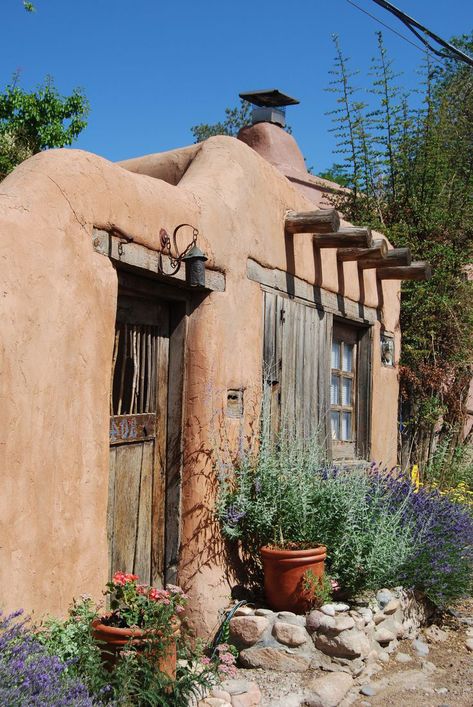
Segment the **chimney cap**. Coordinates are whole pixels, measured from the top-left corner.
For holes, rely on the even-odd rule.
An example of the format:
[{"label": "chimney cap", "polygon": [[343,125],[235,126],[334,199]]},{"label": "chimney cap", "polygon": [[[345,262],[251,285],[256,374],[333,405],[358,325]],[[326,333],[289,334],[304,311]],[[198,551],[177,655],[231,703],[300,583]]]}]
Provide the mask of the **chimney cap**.
[{"label": "chimney cap", "polygon": [[261,90],[243,93],[239,94],[240,98],[254,105],[261,107],[280,107],[299,104],[299,100],[282,93],[277,89],[264,89],[266,90]]}]

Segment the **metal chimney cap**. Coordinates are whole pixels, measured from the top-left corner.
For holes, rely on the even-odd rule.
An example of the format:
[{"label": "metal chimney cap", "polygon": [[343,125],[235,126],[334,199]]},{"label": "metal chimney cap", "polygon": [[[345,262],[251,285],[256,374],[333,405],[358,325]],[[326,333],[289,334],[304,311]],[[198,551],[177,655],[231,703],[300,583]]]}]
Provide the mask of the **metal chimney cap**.
[{"label": "metal chimney cap", "polygon": [[295,105],[300,103],[298,100],[280,92],[278,89],[264,89],[266,90],[261,90],[243,93],[239,94],[240,98],[254,105],[261,107],[281,107],[289,105]]}]

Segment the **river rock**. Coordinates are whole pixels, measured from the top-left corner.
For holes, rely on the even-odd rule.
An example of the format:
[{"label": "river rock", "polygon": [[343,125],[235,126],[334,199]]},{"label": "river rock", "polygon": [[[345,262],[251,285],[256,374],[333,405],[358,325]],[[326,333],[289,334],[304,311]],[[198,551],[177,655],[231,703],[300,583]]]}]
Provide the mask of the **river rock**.
[{"label": "river rock", "polygon": [[259,707],[261,704],[261,692],[259,686],[255,683],[251,681],[249,688],[246,692],[232,695],[231,701],[232,707]]},{"label": "river rock", "polygon": [[468,638],[465,643],[465,647],[466,647],[468,651],[473,652],[473,638]]},{"label": "river rock", "polygon": [[273,615],[274,612],[272,610],[263,608],[259,608],[254,611],[256,616],[264,616],[268,617],[272,615]]},{"label": "river rock", "polygon": [[306,671],[309,667],[312,659],[312,655],[290,653],[286,650],[282,648],[270,647],[255,647],[242,650],[239,655],[239,661],[244,668],[261,668],[264,670],[276,670],[284,672],[301,672]]},{"label": "river rock", "polygon": [[333,604],[327,604],[322,606],[320,610],[325,614],[328,616],[334,617],[336,612],[336,611]]},{"label": "river rock", "polygon": [[448,633],[440,628],[440,627],[434,624],[425,629],[424,633],[429,643],[433,643],[435,644],[445,642],[448,638]]},{"label": "river rock", "polygon": [[412,661],[412,657],[405,653],[402,652],[398,652],[395,658],[397,662],[402,663],[407,663]]},{"label": "river rock", "polygon": [[230,631],[230,641],[237,646],[248,646],[258,642],[269,625],[268,618],[260,616],[243,616],[232,618],[229,623]]},{"label": "river rock", "polygon": [[358,610],[358,614],[363,618],[365,625],[370,623],[373,619],[373,613],[371,609],[367,607],[360,607]]},{"label": "river rock", "polygon": [[350,630],[348,631],[343,631],[336,636],[331,637],[321,634],[314,634],[313,638],[316,648],[329,655],[350,658],[365,657],[370,652],[370,643],[367,637],[362,631]]},{"label": "river rock", "polygon": [[280,621],[276,621],[273,627],[273,634],[277,641],[291,647],[296,647],[301,645],[306,642],[309,637],[305,629],[301,626]]},{"label": "river rock", "polygon": [[349,616],[341,616],[335,620],[335,625],[334,630],[339,633],[346,630],[349,630],[355,626],[355,622],[353,618]]},{"label": "river rock", "polygon": [[385,644],[393,641],[396,637],[394,633],[393,633],[383,626],[380,626],[375,632],[374,637],[377,642],[381,644]]},{"label": "river rock", "polygon": [[428,645],[421,640],[420,639],[416,639],[412,641],[412,646],[414,650],[419,656],[424,657],[428,655],[429,653],[429,649]]},{"label": "river rock", "polygon": [[380,608],[383,609],[387,605],[388,605],[391,600],[394,599],[394,596],[390,590],[386,589],[382,589],[376,593],[376,599]]},{"label": "river rock", "polygon": [[318,610],[313,610],[308,616],[306,620],[306,627],[309,632],[319,631],[324,632],[328,632],[334,628],[336,623],[335,618],[327,615]]},{"label": "river rock", "polygon": [[365,696],[371,697],[375,695],[376,694],[376,690],[375,689],[372,685],[368,684],[367,685],[363,685],[360,690],[361,694]]},{"label": "river rock", "polygon": [[389,615],[395,613],[400,607],[400,603],[398,599],[393,598],[385,605],[383,610],[386,615]]},{"label": "river rock", "polygon": [[314,679],[308,684],[305,699],[305,704],[308,707],[337,707],[342,700],[353,685],[353,678],[348,673],[342,672],[336,672]]},{"label": "river rock", "polygon": [[349,611],[350,607],[348,604],[344,603],[334,603],[333,605],[336,611],[341,612]]},{"label": "river rock", "polygon": [[235,617],[244,616],[249,616],[255,614],[254,610],[250,607],[246,606],[241,606],[235,611],[234,615]]}]

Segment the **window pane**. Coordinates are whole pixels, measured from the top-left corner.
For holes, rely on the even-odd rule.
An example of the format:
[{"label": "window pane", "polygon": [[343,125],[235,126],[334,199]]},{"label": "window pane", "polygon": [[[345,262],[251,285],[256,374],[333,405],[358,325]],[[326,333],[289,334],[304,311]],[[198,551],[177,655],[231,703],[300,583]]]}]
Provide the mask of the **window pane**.
[{"label": "window pane", "polygon": [[352,435],[351,431],[352,417],[352,412],[342,412],[342,423],[341,438],[343,441],[347,441],[351,440]]},{"label": "window pane", "polygon": [[351,344],[346,344],[345,342],[343,349],[343,355],[342,370],[347,372],[351,372],[353,367],[353,350],[354,346]]},{"label": "window pane", "polygon": [[332,412],[331,415],[331,425],[332,439],[336,440],[340,439],[339,430],[340,413],[338,412]]},{"label": "window pane", "polygon": [[352,387],[352,380],[348,378],[342,378],[342,405],[351,405]]},{"label": "window pane", "polygon": [[331,405],[339,405],[340,397],[340,377],[336,375],[332,374],[331,381],[331,389],[330,394],[331,398]]},{"label": "window pane", "polygon": [[332,343],[332,363],[331,367],[333,368],[340,369],[340,342],[334,341]]}]

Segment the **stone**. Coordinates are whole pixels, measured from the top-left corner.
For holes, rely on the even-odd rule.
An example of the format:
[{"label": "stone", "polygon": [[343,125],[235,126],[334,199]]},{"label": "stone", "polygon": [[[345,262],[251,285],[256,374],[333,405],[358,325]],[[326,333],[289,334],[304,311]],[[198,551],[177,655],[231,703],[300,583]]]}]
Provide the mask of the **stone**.
[{"label": "stone", "polygon": [[393,598],[385,605],[383,610],[385,615],[389,615],[394,613],[400,608],[400,604],[399,600]]},{"label": "stone", "polygon": [[218,698],[212,697],[208,697],[198,702],[198,707],[232,707],[232,703],[228,701]]},{"label": "stone", "polygon": [[432,662],[423,660],[422,665],[422,671],[426,673],[430,674],[434,673],[437,669],[437,667]]},{"label": "stone", "polygon": [[300,626],[280,621],[276,621],[273,627],[273,631],[272,632],[277,641],[291,647],[296,647],[305,643],[309,637],[304,628]]},{"label": "stone", "polygon": [[428,642],[435,644],[445,642],[448,638],[448,633],[436,625],[434,624],[425,629],[424,633]]},{"label": "stone", "polygon": [[321,634],[314,634],[313,638],[316,648],[329,655],[334,656],[351,658],[364,657],[370,652],[370,643],[368,638],[363,632],[354,630],[340,632],[337,636],[331,637]]},{"label": "stone", "polygon": [[348,604],[344,603],[334,603],[333,606],[335,608],[335,612],[336,611],[342,612],[349,611],[350,607]]},{"label": "stone", "polygon": [[250,688],[252,683],[250,681],[242,679],[229,679],[222,682],[220,686],[220,689],[225,691],[231,696],[247,692]]},{"label": "stone", "polygon": [[386,650],[380,650],[378,653],[378,659],[384,663],[390,662],[389,661],[390,657]]},{"label": "stone", "polygon": [[332,630],[335,626],[335,618],[327,615],[318,610],[313,610],[308,616],[306,620],[306,627],[309,632],[319,631],[324,632],[328,632]]},{"label": "stone", "polygon": [[378,613],[374,615],[373,620],[376,625],[386,620],[386,616],[382,612],[378,612]]},{"label": "stone", "polygon": [[402,652],[398,652],[395,658],[397,662],[402,663],[407,663],[412,661],[412,657],[407,654]]},{"label": "stone", "polygon": [[346,630],[349,630],[355,626],[355,622],[353,618],[349,616],[341,616],[335,620],[335,625],[334,630],[339,633]]},{"label": "stone", "polygon": [[342,700],[353,685],[353,678],[348,673],[342,672],[334,672],[325,676],[317,678],[309,682],[307,686],[308,691],[305,698],[307,707],[337,707]]},{"label": "stone", "polygon": [[320,610],[325,614],[328,616],[334,617],[336,612],[333,604],[327,604],[322,606]]},{"label": "stone", "polygon": [[259,616],[242,616],[232,618],[229,623],[230,631],[230,641],[236,645],[241,645],[248,646],[258,642],[269,625],[268,618]]},{"label": "stone", "polygon": [[284,672],[301,672],[306,671],[309,667],[312,659],[312,655],[290,653],[287,649],[271,647],[255,647],[242,650],[239,655],[239,661],[244,668],[261,668],[264,670],[276,670]]},{"label": "stone", "polygon": [[367,607],[361,607],[358,609],[358,613],[364,620],[365,625],[369,623],[373,620],[373,613],[371,609]]},{"label": "stone", "polygon": [[396,638],[395,634],[390,631],[382,626],[377,628],[375,632],[374,637],[377,642],[381,644],[385,644],[391,642]]},{"label": "stone", "polygon": [[377,603],[382,610],[387,605],[388,605],[391,600],[394,599],[394,596],[390,590],[386,589],[382,589],[376,593],[376,597]]},{"label": "stone", "polygon": [[367,685],[363,685],[360,690],[361,694],[370,697],[374,696],[376,694],[376,690],[375,689],[372,685],[368,684]]},{"label": "stone", "polygon": [[229,692],[224,690],[219,687],[213,687],[210,693],[210,697],[212,697],[220,699],[225,701],[231,703],[231,696]]},{"label": "stone", "polygon": [[465,642],[465,647],[466,647],[468,651],[473,652],[473,638],[468,638]]},{"label": "stone", "polygon": [[249,689],[245,693],[241,693],[232,695],[231,701],[232,707],[258,707],[261,703],[261,692],[259,687],[256,683],[252,682]]},{"label": "stone", "polygon": [[274,612],[271,610],[269,609],[259,608],[254,611],[256,616],[264,616],[268,617],[272,615],[273,615]]},{"label": "stone", "polygon": [[297,615],[293,612],[287,611],[282,611],[278,613],[278,618],[283,619],[290,617],[294,617]]},{"label": "stone", "polygon": [[240,606],[235,612],[233,616],[237,617],[242,616],[250,616],[254,614],[254,610],[250,607],[246,606]]},{"label": "stone", "polygon": [[411,644],[414,650],[419,656],[423,657],[428,655],[429,653],[429,649],[428,645],[421,640],[419,639],[414,639]]},{"label": "stone", "polygon": [[440,694],[446,694],[448,693],[448,689],[444,687],[442,688],[437,688],[435,689],[435,693]]}]

